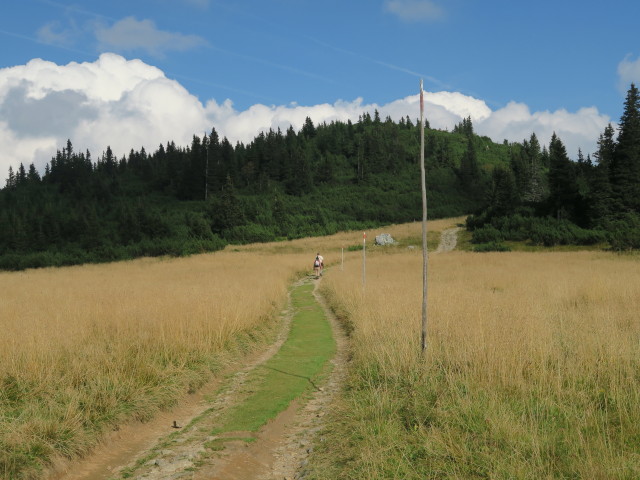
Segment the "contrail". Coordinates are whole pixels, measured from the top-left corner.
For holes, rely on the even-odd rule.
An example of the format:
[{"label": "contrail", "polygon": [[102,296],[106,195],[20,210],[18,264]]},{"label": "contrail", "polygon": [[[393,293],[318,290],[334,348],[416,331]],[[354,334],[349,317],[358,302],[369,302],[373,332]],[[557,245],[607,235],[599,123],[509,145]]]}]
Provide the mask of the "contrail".
[{"label": "contrail", "polygon": [[335,83],[335,81],[322,76],[293,67],[269,61],[256,57],[236,52],[214,46],[210,46],[209,48],[225,54],[238,57],[247,60],[269,66],[281,69],[286,71],[318,80],[328,83]]},{"label": "contrail", "polygon": [[323,47],[348,55],[363,59],[370,62],[384,67],[390,69],[402,72],[418,78],[423,78],[440,87],[449,90],[454,89],[454,87],[443,82],[434,77],[407,69],[399,66],[378,60],[372,58],[352,51],[329,44],[312,37],[306,36],[307,39]]},{"label": "contrail", "polygon": [[41,3],[47,4],[58,8],[82,14],[99,18],[104,18],[102,19],[113,21],[117,21],[117,19],[91,11],[79,8],[72,5],[68,5],[53,1],[54,0],[37,0]]},{"label": "contrail", "polygon": [[20,34],[0,29],[0,33],[17,38],[30,41],[31,42],[46,46],[60,49],[75,53],[81,54],[85,56],[92,56],[94,55],[84,51],[80,50],[55,44],[42,41],[35,38]]}]

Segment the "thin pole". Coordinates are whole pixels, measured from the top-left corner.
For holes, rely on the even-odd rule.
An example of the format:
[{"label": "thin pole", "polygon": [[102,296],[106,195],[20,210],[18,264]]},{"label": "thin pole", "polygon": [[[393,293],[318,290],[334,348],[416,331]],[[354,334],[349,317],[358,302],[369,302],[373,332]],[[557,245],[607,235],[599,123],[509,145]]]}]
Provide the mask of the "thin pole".
[{"label": "thin pole", "polygon": [[422,207],[423,205],[422,228],[423,271],[423,288],[422,311],[421,351],[426,353],[427,347],[427,303],[428,299],[427,295],[428,263],[427,236],[427,211],[426,182],[424,152],[424,106],[423,81],[421,78],[420,83],[420,131],[421,147],[420,151],[421,167]]},{"label": "thin pole", "polygon": [[363,232],[363,270],[362,277],[363,289],[363,293],[365,292],[366,284],[366,232]]},{"label": "thin pole", "polygon": [[[209,155],[209,142],[207,142],[206,157],[205,179],[205,201],[207,201],[208,197],[208,175]],[[206,137],[206,132],[205,134],[205,139]]]}]

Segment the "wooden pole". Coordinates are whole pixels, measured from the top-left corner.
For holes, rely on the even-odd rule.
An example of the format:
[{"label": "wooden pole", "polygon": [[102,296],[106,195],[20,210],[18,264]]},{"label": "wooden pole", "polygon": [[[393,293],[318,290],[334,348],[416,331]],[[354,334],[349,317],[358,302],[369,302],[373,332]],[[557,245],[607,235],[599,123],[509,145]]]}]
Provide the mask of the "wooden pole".
[{"label": "wooden pole", "polygon": [[363,268],[362,277],[363,289],[363,293],[365,292],[366,284],[366,232],[363,232]]},{"label": "wooden pole", "polygon": [[[207,141],[206,159],[205,174],[205,201],[207,201],[208,197],[208,176],[209,156],[209,142]],[[206,131],[205,134],[204,140],[208,139],[207,138]]]},{"label": "wooden pole", "polygon": [[427,315],[428,295],[427,291],[428,269],[427,231],[427,209],[426,186],[425,164],[424,155],[424,108],[423,81],[421,78],[420,83],[420,131],[421,147],[420,152],[422,199],[423,214],[422,219],[422,239],[423,261],[423,287],[422,310],[421,350],[424,353],[427,349]]}]

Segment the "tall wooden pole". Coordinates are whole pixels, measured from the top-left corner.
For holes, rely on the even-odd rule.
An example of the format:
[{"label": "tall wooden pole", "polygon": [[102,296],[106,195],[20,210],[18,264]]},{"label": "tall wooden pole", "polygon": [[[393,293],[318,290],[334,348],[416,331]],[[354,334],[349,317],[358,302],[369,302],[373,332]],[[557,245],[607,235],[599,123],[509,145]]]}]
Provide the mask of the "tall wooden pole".
[{"label": "tall wooden pole", "polygon": [[422,316],[421,347],[422,352],[426,352],[427,348],[427,302],[428,298],[427,294],[428,264],[427,235],[427,209],[426,186],[424,151],[424,108],[423,81],[421,78],[420,83],[420,131],[421,147],[420,151],[422,198],[423,215],[422,220],[422,239],[423,261],[423,285]]},{"label": "tall wooden pole", "polygon": [[[209,156],[209,142],[207,141],[206,157],[205,176],[205,201],[207,201],[208,197],[208,176]],[[206,131],[205,133],[204,140],[206,140]]]},{"label": "tall wooden pole", "polygon": [[363,232],[363,262],[362,279],[363,293],[365,292],[366,286],[366,232]]}]

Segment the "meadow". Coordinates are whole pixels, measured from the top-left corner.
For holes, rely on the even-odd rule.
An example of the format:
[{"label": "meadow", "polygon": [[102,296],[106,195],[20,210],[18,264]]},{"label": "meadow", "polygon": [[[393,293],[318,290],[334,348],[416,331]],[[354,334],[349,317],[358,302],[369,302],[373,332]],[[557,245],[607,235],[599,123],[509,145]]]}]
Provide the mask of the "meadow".
[{"label": "meadow", "polygon": [[269,340],[278,313],[285,304],[288,285],[303,268],[302,255],[290,255],[272,264],[263,254],[249,252],[220,252],[179,259],[146,259],[103,265],[91,265],[0,274],[0,456],[0,478],[39,478],[43,469],[58,457],[72,458],[86,453],[104,432],[130,420],[147,420],[160,409],[173,405],[188,392],[194,391],[232,360]]},{"label": "meadow", "polygon": [[[351,335],[352,362],[343,394],[328,413],[329,422],[312,457],[309,478],[381,479],[394,478],[575,478],[630,479],[640,477],[640,394],[637,387],[640,379],[640,257],[602,252],[535,252],[477,253],[459,251],[430,255],[428,349],[424,356],[419,350],[421,287],[420,223],[390,226],[367,235],[366,289],[362,283],[362,232],[343,233],[327,237],[230,247],[220,252],[175,259],[154,259],[0,274],[0,459],[0,478],[39,479],[50,463],[87,454],[103,433],[128,422],[144,421],[194,391],[234,361],[272,341],[291,282],[310,271],[316,251],[324,254],[328,267],[321,290]],[[430,222],[429,249],[434,252],[440,231],[461,222],[462,218]],[[373,237],[384,230],[400,241],[395,247],[373,247]]]},{"label": "meadow", "polygon": [[423,356],[420,352],[421,298],[421,252],[395,248],[382,255],[375,252],[368,256],[366,288],[363,292],[360,270],[353,265],[325,277],[321,290],[351,332],[353,361],[343,398],[338,402],[313,461],[315,479],[553,479],[557,478],[640,479],[640,286],[640,257],[599,252],[545,252],[475,253],[460,251],[429,256],[428,350]]},{"label": "meadow", "polygon": [[0,273],[0,465],[0,479],[41,479],[50,465],[87,454],[105,433],[127,422],[146,421],[159,411],[175,404],[188,393],[196,390],[234,361],[271,341],[276,330],[280,311],[285,306],[289,287],[296,278],[311,272],[315,252],[322,251],[328,263],[341,261],[341,248],[347,259],[359,253],[346,250],[361,241],[362,231],[321,238],[231,247],[223,251],[184,258],[149,258],[109,264],[40,269]]}]

